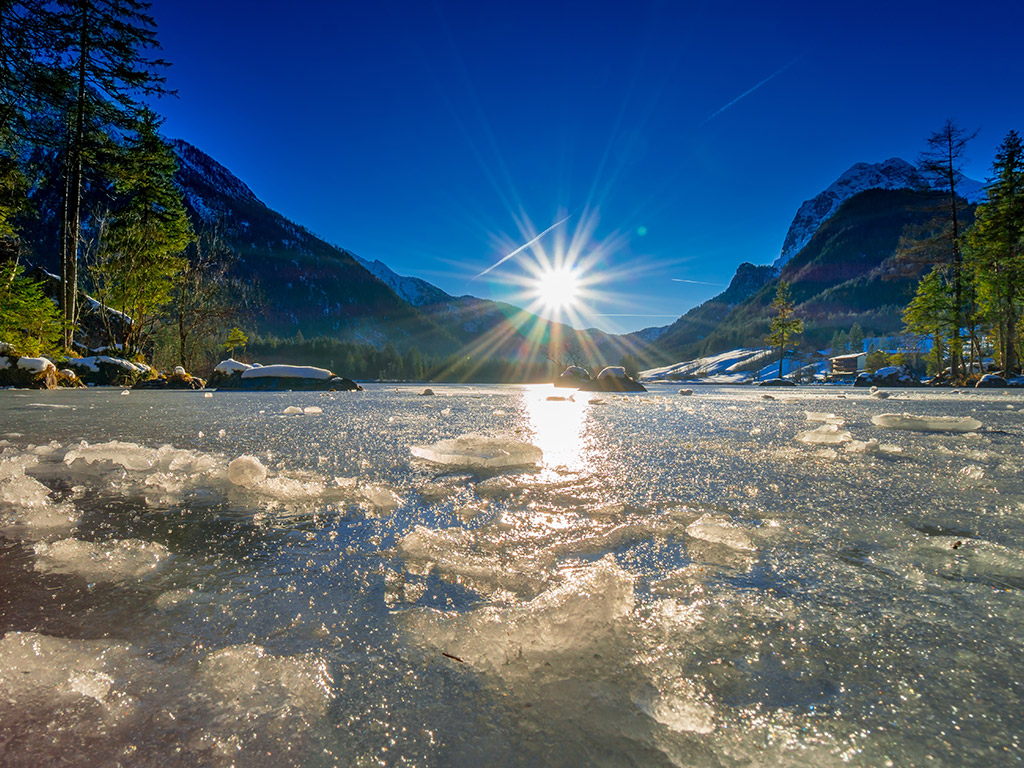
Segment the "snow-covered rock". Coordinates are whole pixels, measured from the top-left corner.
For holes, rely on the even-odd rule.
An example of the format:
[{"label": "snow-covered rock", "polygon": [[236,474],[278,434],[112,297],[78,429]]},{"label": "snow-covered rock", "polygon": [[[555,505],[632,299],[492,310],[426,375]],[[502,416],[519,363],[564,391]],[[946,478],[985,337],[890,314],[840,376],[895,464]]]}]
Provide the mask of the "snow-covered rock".
[{"label": "snow-covered rock", "polygon": [[601,392],[646,392],[646,388],[627,374],[624,367],[618,366],[608,366],[601,371],[596,379],[586,382],[580,387],[580,391]]}]

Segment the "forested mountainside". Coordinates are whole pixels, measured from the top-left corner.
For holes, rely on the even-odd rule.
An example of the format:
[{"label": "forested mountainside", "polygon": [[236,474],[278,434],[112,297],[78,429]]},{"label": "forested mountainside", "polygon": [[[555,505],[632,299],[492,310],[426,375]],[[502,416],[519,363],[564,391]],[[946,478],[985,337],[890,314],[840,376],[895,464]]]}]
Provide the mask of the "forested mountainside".
[{"label": "forested mountainside", "polygon": [[743,265],[727,291],[686,314],[655,341],[654,350],[665,361],[694,358],[738,347],[763,345],[772,314],[770,306],[780,279],[790,283],[797,312],[805,321],[804,345],[810,348],[826,347],[835,330],[846,331],[856,322],[870,335],[896,334],[903,328],[902,311],[912,298],[919,274],[896,268],[894,261],[901,236],[908,226],[922,225],[933,218],[943,198],[939,192],[907,189],[867,189],[846,200],[815,231],[806,244],[778,269]]}]

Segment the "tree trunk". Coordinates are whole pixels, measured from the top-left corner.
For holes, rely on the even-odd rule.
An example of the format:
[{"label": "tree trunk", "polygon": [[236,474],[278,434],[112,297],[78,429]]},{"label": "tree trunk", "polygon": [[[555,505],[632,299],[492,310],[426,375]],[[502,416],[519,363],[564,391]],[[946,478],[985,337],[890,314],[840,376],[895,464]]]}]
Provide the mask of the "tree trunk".
[{"label": "tree trunk", "polygon": [[88,53],[87,10],[83,3],[80,16],[78,76],[75,109],[75,121],[67,152],[65,199],[63,214],[61,268],[62,286],[61,307],[65,324],[64,344],[70,350],[77,319],[78,258],[81,223],[82,158],[84,135],[86,84],[86,65]]}]

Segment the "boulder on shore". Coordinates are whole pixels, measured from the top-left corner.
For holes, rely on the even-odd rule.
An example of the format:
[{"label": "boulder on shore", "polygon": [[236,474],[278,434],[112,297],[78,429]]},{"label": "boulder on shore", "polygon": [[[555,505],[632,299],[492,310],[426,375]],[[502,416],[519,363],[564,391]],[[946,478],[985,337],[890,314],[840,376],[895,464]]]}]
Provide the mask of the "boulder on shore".
[{"label": "boulder on shore", "polygon": [[5,347],[6,351],[0,354],[0,387],[10,387],[34,389],[55,389],[59,386],[57,369],[53,362],[45,358],[36,358],[20,357]]},{"label": "boulder on shore", "polygon": [[554,386],[568,388],[578,388],[592,380],[590,373],[584,368],[577,366],[569,366],[565,370],[554,382]]},{"label": "boulder on shore", "polygon": [[646,388],[626,373],[624,366],[605,367],[599,374],[598,377],[580,386],[580,391],[591,392],[647,392]]},{"label": "boulder on shore", "polygon": [[922,386],[921,382],[914,377],[906,366],[891,366],[877,369],[874,373],[860,373],[854,382],[855,387],[915,387]]},{"label": "boulder on shore", "polygon": [[185,371],[181,366],[177,366],[171,375],[162,375],[157,378],[137,382],[132,388],[146,390],[195,390],[205,388],[206,382],[201,378],[193,376]]},{"label": "boulder on shore", "polygon": [[140,381],[153,375],[153,369],[143,363],[137,363],[124,359],[101,355],[86,357],[66,359],[66,367],[75,373],[86,384],[101,386],[110,386],[131,387]]}]

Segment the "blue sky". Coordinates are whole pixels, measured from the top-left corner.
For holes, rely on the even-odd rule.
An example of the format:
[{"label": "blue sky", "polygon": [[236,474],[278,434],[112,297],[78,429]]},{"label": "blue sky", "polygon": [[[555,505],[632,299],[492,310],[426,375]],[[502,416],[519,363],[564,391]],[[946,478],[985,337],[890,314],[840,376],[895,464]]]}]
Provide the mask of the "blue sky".
[{"label": "blue sky", "polygon": [[[1012,128],[1024,131],[1024,61],[1019,42],[1024,2],[868,2],[853,4],[758,2],[557,2],[338,0],[155,0],[152,6],[176,98],[159,102],[166,135],[194,143],[241,177],[265,203],[332,242],[402,273],[424,278],[455,295],[466,293],[527,304],[522,285],[530,262],[575,242],[591,288],[573,323],[619,332],[665,324],[722,290],[742,261],[772,263],[797,208],[856,162],[879,162],[896,155],[914,162],[928,135],[950,117],[979,135],[969,148],[968,175],[984,179],[999,140]],[[476,276],[543,230],[569,216],[537,244],[477,280]]]}]

